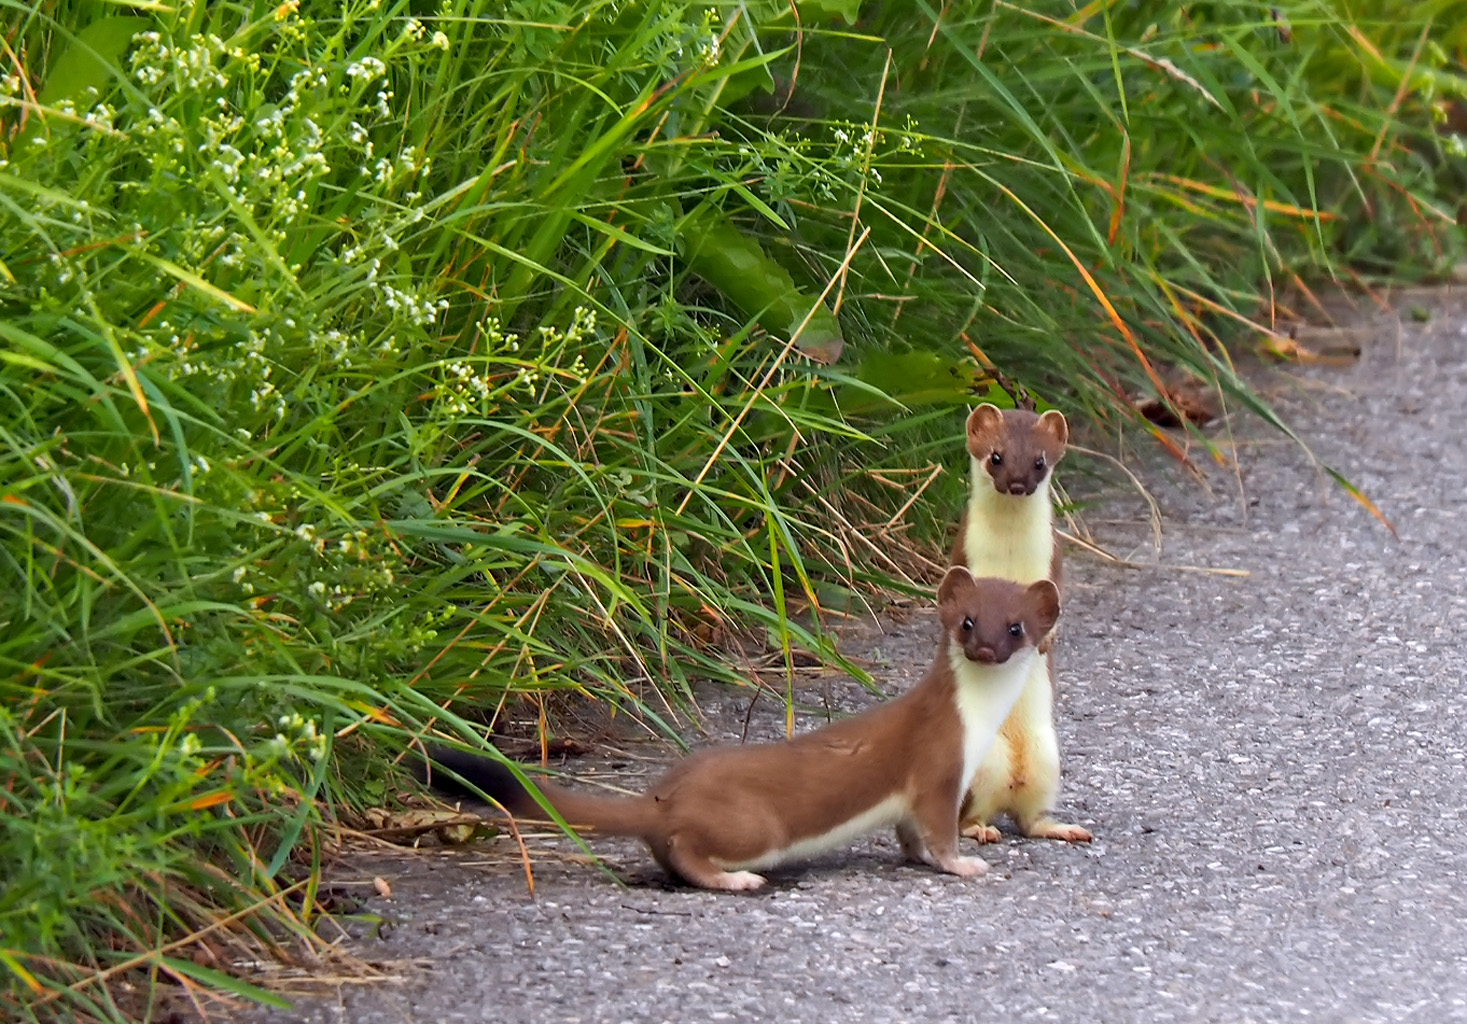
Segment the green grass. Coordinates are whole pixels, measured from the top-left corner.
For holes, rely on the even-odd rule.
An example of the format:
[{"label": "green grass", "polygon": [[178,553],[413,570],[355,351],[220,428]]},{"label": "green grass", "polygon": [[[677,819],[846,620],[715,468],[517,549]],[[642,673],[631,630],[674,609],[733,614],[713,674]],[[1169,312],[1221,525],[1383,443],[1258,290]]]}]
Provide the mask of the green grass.
[{"label": "green grass", "polygon": [[1422,129],[1459,79],[1449,5],[1282,4],[1291,42],[1263,4],[975,6],[945,12],[822,2],[788,4],[478,3],[131,4],[0,0],[0,394],[0,779],[0,1012],[8,1019],[127,1019],[150,1014],[149,980],[164,979],[198,1001],[215,989],[249,992],[237,964],[316,948],[316,877],[337,817],[386,799],[400,751],[430,730],[475,744],[507,712],[551,717],[561,699],[601,700],[665,733],[699,677],[752,686],[755,674],[709,638],[730,629],[835,658],[818,625],[800,627],[791,613],[919,582],[966,485],[958,429],[973,390],[1002,381],[1111,427],[1132,418],[1129,399],[1161,366],[1189,367],[1262,416],[1272,415],[1233,375],[1226,347],[1267,326],[1267,297],[1324,279],[1438,271],[1462,254],[1441,198],[1462,167],[1451,140]]}]

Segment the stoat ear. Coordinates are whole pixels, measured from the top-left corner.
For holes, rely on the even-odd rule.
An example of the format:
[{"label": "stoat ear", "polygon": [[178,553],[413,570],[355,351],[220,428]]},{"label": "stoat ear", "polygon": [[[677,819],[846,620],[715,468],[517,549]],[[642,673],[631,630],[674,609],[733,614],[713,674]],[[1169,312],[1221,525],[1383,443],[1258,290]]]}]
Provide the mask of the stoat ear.
[{"label": "stoat ear", "polygon": [[1067,445],[1069,433],[1066,419],[1063,414],[1057,410],[1048,410],[1039,417],[1038,424],[1039,429],[1050,436],[1061,447]]},{"label": "stoat ear", "polygon": [[1051,632],[1058,620],[1060,612],[1060,597],[1058,587],[1049,579],[1042,579],[1030,585],[1027,589],[1035,620],[1033,624],[1035,637],[1041,639]]},{"label": "stoat ear", "polygon": [[973,410],[968,417],[966,426],[967,446],[971,454],[980,458],[985,457],[993,447],[995,441],[1001,434],[1003,427],[1003,413],[998,407],[990,403],[983,403]]},{"label": "stoat ear", "polygon": [[976,581],[970,570],[964,566],[958,565],[948,569],[937,590],[937,601],[946,621],[946,611],[959,600],[976,589]]}]

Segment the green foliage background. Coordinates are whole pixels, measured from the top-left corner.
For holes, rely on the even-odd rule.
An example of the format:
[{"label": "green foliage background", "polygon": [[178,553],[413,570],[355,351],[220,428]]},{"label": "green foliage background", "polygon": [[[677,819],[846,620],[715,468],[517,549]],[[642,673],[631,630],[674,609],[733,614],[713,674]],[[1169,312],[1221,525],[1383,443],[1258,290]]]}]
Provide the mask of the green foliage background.
[{"label": "green foliage background", "polygon": [[430,729],[474,743],[507,702],[567,693],[614,702],[661,730],[695,676],[749,684],[709,632],[758,628],[778,647],[834,652],[788,613],[881,586],[909,586],[965,487],[960,417],[990,368],[1072,413],[1115,426],[1161,366],[1185,367],[1271,419],[1233,374],[1224,343],[1268,327],[1268,296],[1329,276],[1435,273],[1462,255],[1448,196],[1462,171],[1460,139],[1434,130],[1461,94],[1462,5],[1324,2],[950,4],[587,2],[122,3],[0,0],[0,643],[0,1004],[7,1018],[120,1019],[147,1013],[120,985],[148,977],[254,994],[230,963],[311,946],[324,822],[383,797],[387,757]]}]

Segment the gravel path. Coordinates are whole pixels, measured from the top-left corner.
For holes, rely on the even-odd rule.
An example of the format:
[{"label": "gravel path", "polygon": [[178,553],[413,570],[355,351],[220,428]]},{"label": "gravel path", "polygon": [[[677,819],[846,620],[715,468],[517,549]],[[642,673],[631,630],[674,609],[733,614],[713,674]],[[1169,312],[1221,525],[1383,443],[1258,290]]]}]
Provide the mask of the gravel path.
[{"label": "gravel path", "polygon": [[[894,838],[882,835],[776,876],[770,889],[745,897],[668,886],[637,844],[596,842],[628,888],[568,856],[545,855],[532,899],[504,840],[484,848],[343,864],[339,880],[387,878],[395,896],[368,902],[395,926],[350,946],[360,958],[386,964],[398,980],[301,1000],[293,1012],[241,1014],[249,1022],[637,1021],[938,1022],[997,1018],[1072,1021],[1467,1021],[1467,691],[1462,624],[1467,604],[1467,429],[1467,305],[1444,293],[1405,300],[1433,306],[1429,322],[1377,316],[1359,363],[1255,375],[1319,455],[1370,494],[1399,530],[1399,540],[1333,484],[1291,442],[1237,417],[1242,472],[1210,470],[1211,492],[1148,453],[1144,475],[1162,511],[1162,548],[1154,549],[1145,501],[1112,484],[1086,516],[1096,541],[1119,556],[1160,565],[1127,569],[1077,551],[1069,555],[1059,711],[1066,775],[1060,815],[1093,828],[1096,842],[1078,847],[1012,837],[980,850],[994,870],[971,882],[900,864]],[[926,609],[849,640],[891,692],[910,684],[927,664],[936,631]],[[708,704],[711,736],[737,739],[746,706],[724,694]],[[755,734],[777,732],[781,709],[767,700],[754,713]],[[616,776],[626,786],[657,769],[632,753]],[[1090,489],[1078,458],[1060,469],[1076,494]],[[826,682],[843,708],[863,702],[859,689]],[[1175,566],[1246,570],[1233,577]]]}]

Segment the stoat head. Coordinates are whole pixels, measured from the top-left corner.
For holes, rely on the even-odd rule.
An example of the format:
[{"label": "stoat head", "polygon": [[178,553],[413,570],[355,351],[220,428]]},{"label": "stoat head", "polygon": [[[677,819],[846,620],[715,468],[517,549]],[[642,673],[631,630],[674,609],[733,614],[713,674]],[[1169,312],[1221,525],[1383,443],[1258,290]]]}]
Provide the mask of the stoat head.
[{"label": "stoat head", "polygon": [[1053,467],[1064,455],[1068,438],[1067,423],[1062,413],[1052,409],[1042,414],[1017,409],[1003,410],[986,402],[971,413],[967,422],[967,447],[974,460],[983,467],[998,493],[1016,496],[1033,495],[1046,480]]},{"label": "stoat head", "polygon": [[1053,582],[1044,579],[1028,585],[995,578],[976,578],[965,566],[954,566],[948,570],[938,590],[938,607],[945,634],[969,661],[984,664],[1002,664],[1026,648],[1036,647],[1054,628],[1060,612],[1059,591]]}]

